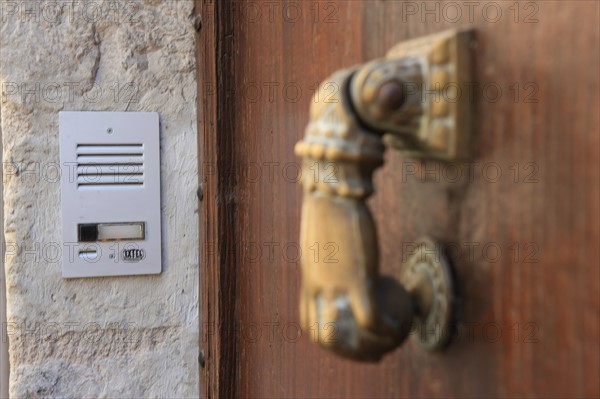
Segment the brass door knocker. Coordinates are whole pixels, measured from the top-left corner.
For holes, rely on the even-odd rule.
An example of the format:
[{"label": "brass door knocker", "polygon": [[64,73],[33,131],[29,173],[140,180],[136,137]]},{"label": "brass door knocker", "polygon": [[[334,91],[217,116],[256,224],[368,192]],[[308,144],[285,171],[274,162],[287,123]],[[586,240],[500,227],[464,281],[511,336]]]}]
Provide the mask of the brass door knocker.
[{"label": "brass door knocker", "polygon": [[[416,324],[421,344],[432,350],[442,348],[449,340],[454,309],[454,291],[448,263],[434,243],[426,238],[418,244],[412,256],[403,264],[400,281],[379,274],[378,245],[373,217],[365,201],[373,193],[372,174],[382,163],[386,144],[409,155],[448,161],[467,158],[471,111],[469,101],[455,92],[470,78],[470,54],[471,34],[467,31],[450,31],[402,43],[391,49],[385,58],[335,73],[323,83],[310,108],[310,120],[303,140],[297,143],[295,153],[303,159],[303,176],[304,195],[301,224],[302,280],[300,313],[303,328],[317,332],[310,335],[316,342],[340,355],[364,361],[375,361],[402,343]],[[337,251],[335,263],[313,256],[308,250],[315,243],[334,243]],[[313,172],[316,164],[320,170],[319,176],[335,173],[335,179],[315,180]],[[332,84],[338,89],[332,99],[330,88]],[[317,101],[328,96],[328,101]]]}]

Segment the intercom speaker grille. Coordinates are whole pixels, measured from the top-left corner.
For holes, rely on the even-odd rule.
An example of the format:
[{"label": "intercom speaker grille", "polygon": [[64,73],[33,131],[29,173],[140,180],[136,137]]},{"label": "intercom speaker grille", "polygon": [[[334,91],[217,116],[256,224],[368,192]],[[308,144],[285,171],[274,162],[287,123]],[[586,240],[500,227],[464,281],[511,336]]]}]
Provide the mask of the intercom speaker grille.
[{"label": "intercom speaker grille", "polygon": [[77,153],[76,177],[78,190],[94,189],[135,188],[144,185],[144,144],[77,144]]}]

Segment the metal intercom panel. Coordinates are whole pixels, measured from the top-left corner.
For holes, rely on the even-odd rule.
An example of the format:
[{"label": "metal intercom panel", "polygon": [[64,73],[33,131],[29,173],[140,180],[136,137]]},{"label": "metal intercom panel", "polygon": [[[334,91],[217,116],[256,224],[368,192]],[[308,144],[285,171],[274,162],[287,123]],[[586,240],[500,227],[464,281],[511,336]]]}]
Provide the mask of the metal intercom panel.
[{"label": "metal intercom panel", "polygon": [[61,112],[59,116],[60,122],[61,195],[63,238],[63,278],[151,274],[161,273],[160,157],[159,134],[159,117],[157,113],[139,112]]}]

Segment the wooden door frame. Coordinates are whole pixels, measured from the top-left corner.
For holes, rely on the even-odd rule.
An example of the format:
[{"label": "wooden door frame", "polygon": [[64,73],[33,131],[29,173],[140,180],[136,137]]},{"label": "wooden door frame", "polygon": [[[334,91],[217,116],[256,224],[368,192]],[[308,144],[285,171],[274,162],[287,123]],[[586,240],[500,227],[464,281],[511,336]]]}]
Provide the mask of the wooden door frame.
[{"label": "wooden door frame", "polygon": [[[0,330],[1,337],[0,342],[0,399],[8,398],[9,392],[9,379],[10,369],[8,348],[7,320],[6,285],[4,264],[5,254],[4,229],[0,233],[0,242],[1,248],[0,253],[3,257],[0,260]],[[0,182],[0,220],[4,223],[3,206],[3,178]],[[2,144],[2,131],[0,125],[0,149]],[[3,176],[3,168],[4,162],[0,167],[0,175]],[[0,103],[0,122],[2,113]],[[0,152],[0,158],[3,162],[2,154]]]},{"label": "wooden door frame", "polygon": [[230,250],[236,242],[236,205],[233,191],[235,187],[222,171],[230,170],[235,165],[233,132],[235,128],[236,120],[224,116],[235,113],[236,100],[233,89],[235,28],[232,0],[196,0],[196,7],[201,19],[200,33],[196,48],[198,64],[198,132],[200,220],[199,248],[200,266],[199,270],[200,380],[200,395],[207,398],[236,397],[236,341],[235,337],[236,253]]}]

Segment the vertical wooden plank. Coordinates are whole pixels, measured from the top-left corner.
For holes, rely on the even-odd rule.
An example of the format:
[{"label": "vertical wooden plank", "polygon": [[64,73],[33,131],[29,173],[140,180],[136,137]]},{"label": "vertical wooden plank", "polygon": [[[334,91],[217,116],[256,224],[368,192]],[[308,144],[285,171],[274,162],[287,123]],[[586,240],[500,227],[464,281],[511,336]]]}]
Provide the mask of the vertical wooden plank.
[{"label": "vertical wooden plank", "polygon": [[232,87],[235,83],[233,76],[235,62],[232,51],[234,40],[234,16],[232,12],[232,1],[197,0],[201,18],[198,84],[199,88],[200,150],[201,158],[199,167],[203,199],[202,206],[200,247],[203,261],[200,274],[201,316],[201,355],[204,354],[201,381],[202,396],[208,398],[235,397],[235,376],[236,354],[234,328],[235,323],[236,273],[235,252],[230,250],[236,243],[236,215],[234,186],[230,184],[226,171],[237,162],[234,156],[235,138],[235,96],[230,95]]}]

